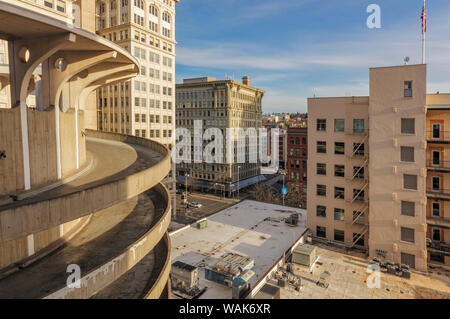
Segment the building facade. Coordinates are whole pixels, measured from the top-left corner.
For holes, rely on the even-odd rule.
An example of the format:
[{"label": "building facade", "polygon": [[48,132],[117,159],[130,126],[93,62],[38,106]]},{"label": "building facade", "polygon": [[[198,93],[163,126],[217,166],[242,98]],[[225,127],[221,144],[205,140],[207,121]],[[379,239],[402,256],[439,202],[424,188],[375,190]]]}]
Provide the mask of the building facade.
[{"label": "building facade", "polygon": [[307,183],[307,153],[308,149],[307,142],[307,128],[287,128],[287,147],[288,151],[287,156],[287,165],[286,169],[287,177],[288,197],[297,199],[299,204],[306,201]]},{"label": "building facade", "polygon": [[[200,120],[202,125],[202,135],[209,128],[218,128],[225,139],[228,128],[255,129],[257,135],[262,122],[262,99],[265,91],[250,86],[250,81],[248,77],[243,77],[243,84],[232,80],[218,81],[214,78],[207,78],[185,79],[183,84],[176,84],[176,121],[177,127],[187,128],[191,132],[192,142],[192,162],[179,164],[178,171],[181,175],[189,174],[192,181],[204,189],[211,188],[226,192],[229,194],[247,185],[239,181],[246,180],[251,183],[251,179],[260,176],[261,162],[258,154],[251,153],[250,141],[247,137],[245,148],[245,163],[238,163],[237,158],[238,152],[236,140],[238,132],[232,137],[234,142],[234,162],[226,163],[224,155],[223,163],[205,163],[202,159],[194,158],[194,120]],[[250,163],[250,158],[256,155],[256,163]],[[226,149],[222,152],[226,156]],[[256,144],[256,153],[258,149]]]},{"label": "building facade", "polygon": [[[398,263],[407,264],[416,269],[426,270],[429,259],[441,260],[443,265],[449,263],[448,254],[438,249],[430,255],[432,249],[426,246],[444,247],[448,222],[442,199],[445,187],[439,171],[444,163],[438,152],[432,153],[437,145],[443,146],[444,127],[434,125],[437,119],[433,114],[442,114],[447,95],[441,95],[434,109],[427,102],[438,98],[426,94],[426,65],[402,66],[370,69],[370,97],[318,98],[307,99],[310,123],[308,130],[309,157],[308,164],[308,224],[313,236],[348,247],[365,249],[371,257],[378,257]],[[427,166],[427,160],[431,161],[435,155],[436,166]],[[437,138],[432,138],[433,127]],[[437,257],[440,252],[446,256]],[[433,218],[433,205],[436,213]]]},{"label": "building facade", "polygon": [[[171,149],[174,143],[175,115],[175,7],[178,0],[157,0],[153,1],[141,0],[114,0],[102,1],[96,0],[96,30],[98,34],[131,52],[140,61],[140,74],[132,80],[104,87],[98,90],[97,94],[98,130],[132,135],[155,140],[167,146]],[[175,164],[165,182],[173,196],[172,208],[176,211],[175,188]]]}]

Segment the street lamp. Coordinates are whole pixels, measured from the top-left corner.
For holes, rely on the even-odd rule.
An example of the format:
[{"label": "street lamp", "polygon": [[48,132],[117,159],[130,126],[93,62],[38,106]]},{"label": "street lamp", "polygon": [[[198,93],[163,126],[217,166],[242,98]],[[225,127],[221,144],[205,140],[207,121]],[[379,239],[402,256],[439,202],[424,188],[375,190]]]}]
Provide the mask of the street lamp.
[{"label": "street lamp", "polygon": [[187,203],[188,199],[188,181],[189,173],[186,172],[185,177],[185,186],[186,190],[185,195],[185,200]]},{"label": "street lamp", "polygon": [[240,170],[241,166],[236,167],[238,168],[238,200],[240,200]]}]

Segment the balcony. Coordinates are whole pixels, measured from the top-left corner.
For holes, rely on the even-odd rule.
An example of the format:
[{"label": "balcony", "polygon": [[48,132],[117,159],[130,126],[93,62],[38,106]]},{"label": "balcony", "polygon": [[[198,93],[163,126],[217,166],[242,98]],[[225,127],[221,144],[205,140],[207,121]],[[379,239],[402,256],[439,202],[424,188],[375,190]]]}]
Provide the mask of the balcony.
[{"label": "balcony", "polygon": [[450,254],[450,244],[445,242],[439,241],[435,241],[427,238],[427,246],[429,251],[442,253],[443,252],[448,254],[449,256]]},{"label": "balcony", "polygon": [[427,131],[427,142],[433,144],[442,144],[447,145],[445,144],[450,144],[450,131],[443,131],[436,130],[432,131]]},{"label": "balcony", "polygon": [[434,217],[427,217],[427,224],[433,226],[437,227],[446,228],[450,229],[450,219],[442,217],[438,217],[432,216]]},{"label": "balcony", "polygon": [[427,160],[427,168],[429,171],[442,172],[450,172],[450,161],[433,160],[429,160],[428,162]]},{"label": "balcony", "polygon": [[426,192],[427,192],[427,196],[428,198],[437,199],[449,200],[450,202],[450,189],[434,189],[430,187],[427,187]]}]

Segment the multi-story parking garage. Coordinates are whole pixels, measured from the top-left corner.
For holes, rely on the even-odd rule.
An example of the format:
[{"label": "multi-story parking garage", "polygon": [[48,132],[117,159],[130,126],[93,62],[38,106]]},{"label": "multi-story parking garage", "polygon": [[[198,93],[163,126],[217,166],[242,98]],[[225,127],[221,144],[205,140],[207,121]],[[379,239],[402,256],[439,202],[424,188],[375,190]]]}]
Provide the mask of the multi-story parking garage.
[{"label": "multi-story parking garage", "polygon": [[[170,244],[167,229],[170,222],[170,197],[166,188],[160,183],[170,171],[170,157],[167,147],[154,141],[120,134],[100,132],[91,129],[89,114],[95,114],[95,105],[91,103],[91,93],[102,86],[134,77],[139,71],[138,62],[126,50],[95,34],[91,24],[94,0],[73,1],[81,13],[72,19],[71,14],[77,12],[70,1],[57,1],[56,6],[49,7],[38,1],[6,1],[0,0],[0,39],[8,42],[9,77],[2,81],[2,88],[10,90],[10,105],[0,111],[0,298],[160,298],[169,296]],[[36,97],[36,107],[30,108],[25,101],[33,91]],[[43,70],[38,78],[31,76],[38,66]]]}]

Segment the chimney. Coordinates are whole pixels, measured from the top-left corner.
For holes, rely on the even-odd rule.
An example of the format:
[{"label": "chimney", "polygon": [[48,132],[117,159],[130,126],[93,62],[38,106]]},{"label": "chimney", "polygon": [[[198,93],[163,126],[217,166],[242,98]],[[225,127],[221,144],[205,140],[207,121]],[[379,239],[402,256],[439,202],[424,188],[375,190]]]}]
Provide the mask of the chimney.
[{"label": "chimney", "polygon": [[249,76],[244,76],[242,79],[242,83],[245,85],[250,86],[250,80]]}]

